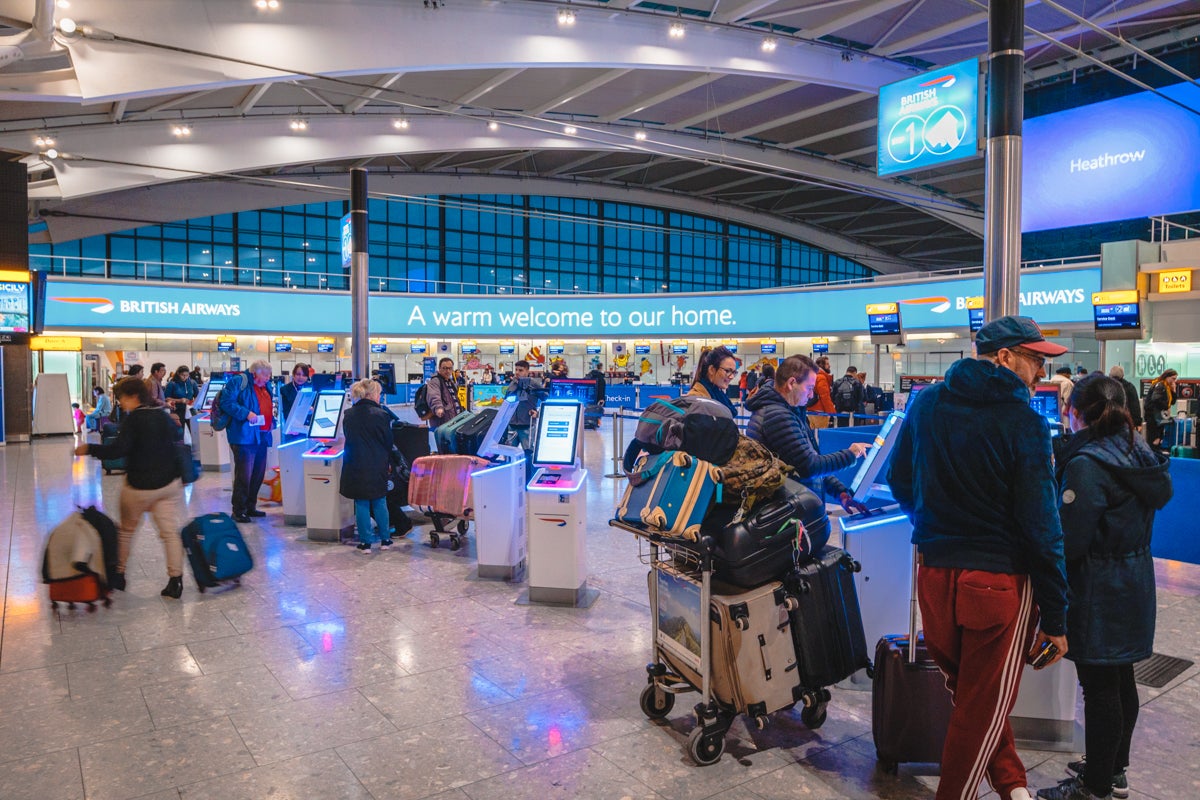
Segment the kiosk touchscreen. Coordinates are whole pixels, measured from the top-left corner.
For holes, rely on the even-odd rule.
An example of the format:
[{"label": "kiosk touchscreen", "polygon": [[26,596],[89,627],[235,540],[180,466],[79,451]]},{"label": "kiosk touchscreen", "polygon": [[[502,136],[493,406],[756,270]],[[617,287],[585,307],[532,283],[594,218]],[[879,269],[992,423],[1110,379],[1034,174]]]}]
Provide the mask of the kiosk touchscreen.
[{"label": "kiosk touchscreen", "polygon": [[211,423],[211,412],[213,405],[226,383],[225,378],[212,378],[203,383],[193,403],[195,413],[190,422],[193,450],[194,456],[200,461],[202,470],[224,472],[232,469],[232,458],[225,432],[213,430]]},{"label": "kiosk touchscreen", "polygon": [[201,413],[207,413],[211,411],[212,406],[224,385],[226,381],[222,379],[208,379],[201,388],[201,389],[195,404]]},{"label": "kiosk touchscreen", "polygon": [[1048,382],[1038,384],[1030,401],[1031,407],[1049,423],[1052,437],[1058,435],[1063,431],[1059,390],[1058,384]]},{"label": "kiosk touchscreen", "polygon": [[309,418],[316,396],[315,390],[305,385],[299,390],[290,411],[281,428],[281,444],[278,449],[284,522],[290,525],[303,525],[305,521],[304,475],[303,456],[311,445],[307,437]]},{"label": "kiosk touchscreen", "polygon": [[308,429],[308,435],[309,439],[330,440],[337,438],[339,432],[344,405],[345,395],[344,391],[323,391],[316,396]]},{"label": "kiosk touchscreen", "polygon": [[492,461],[492,466],[473,472],[470,483],[475,527],[478,576],[483,579],[522,580],[528,565],[528,542],[526,512],[526,461],[523,449],[500,443],[516,410],[518,397],[503,398],[497,408],[497,412],[476,454]]},{"label": "kiosk touchscreen", "polygon": [[577,401],[558,401],[548,400],[542,404],[539,411],[537,437],[533,455],[533,464],[535,468],[547,468],[557,470],[572,469],[577,463],[580,432],[582,428],[582,404]]},{"label": "kiosk touchscreen", "polygon": [[905,415],[901,412],[892,412],[884,422],[867,452],[854,477],[849,490],[856,501],[866,504],[869,499],[886,494],[891,499],[885,485],[878,481],[889,461],[891,452],[901,429]]},{"label": "kiosk touchscreen", "polygon": [[340,494],[341,471],[344,447],[339,438],[344,410],[347,404],[346,392],[340,390],[325,390],[317,393],[313,404],[311,420],[308,427],[308,436],[315,442],[302,457],[303,462],[305,505],[305,522],[309,539],[316,541],[339,542],[343,531],[352,527],[352,504]]}]

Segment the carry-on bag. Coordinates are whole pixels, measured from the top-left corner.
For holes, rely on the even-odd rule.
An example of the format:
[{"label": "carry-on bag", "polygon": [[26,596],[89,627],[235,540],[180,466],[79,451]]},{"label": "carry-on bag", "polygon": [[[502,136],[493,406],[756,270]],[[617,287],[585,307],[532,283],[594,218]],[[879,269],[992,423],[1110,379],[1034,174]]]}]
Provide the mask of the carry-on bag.
[{"label": "carry-on bag", "polygon": [[[126,458],[118,458],[116,459],[101,459],[101,465],[105,475],[110,475],[116,472],[125,472],[126,468]],[[110,445],[116,441],[117,436],[116,432],[102,434],[101,441],[101,445]]]},{"label": "carry-on bag", "polygon": [[430,431],[426,425],[415,425],[411,423],[397,420],[391,423],[393,443],[403,456],[407,464],[411,465],[418,458],[430,455],[431,449],[429,437]]},{"label": "carry-on bag", "polygon": [[697,541],[702,522],[714,500],[718,499],[720,484],[716,478],[717,468],[712,464],[676,450],[669,461],[663,465],[654,483],[647,506],[642,511],[642,522],[649,528],[663,535]]},{"label": "carry-on bag", "polygon": [[[953,704],[944,676],[928,654],[923,637],[916,632],[917,601],[914,563],[914,578],[911,583],[909,633],[883,636],[876,645],[872,689],[872,731],[878,760],[885,771],[896,772],[899,763],[940,763]],[[915,651],[909,644],[915,640],[917,644]]]},{"label": "carry-on bag", "polygon": [[456,453],[460,455],[477,455],[484,438],[491,426],[498,412],[495,407],[488,407],[476,412],[473,418],[455,430],[456,443]]},{"label": "carry-on bag", "polygon": [[464,426],[470,423],[477,416],[474,412],[464,411],[449,421],[444,423],[435,429],[434,434],[436,448],[438,453],[443,455],[458,454],[458,445],[457,432]]},{"label": "carry-on bag", "polygon": [[408,493],[409,504],[415,507],[422,507],[447,516],[469,518],[473,516],[471,507],[470,476],[474,471],[490,466],[490,462],[474,456],[462,455],[432,455],[417,459],[412,465]]},{"label": "carry-on bag", "polygon": [[808,563],[801,565],[785,579],[784,584],[799,600],[799,606],[792,614],[792,628],[800,670],[800,682],[807,688],[830,687],[869,665],[869,657],[853,575],[861,567],[844,550],[827,546]]},{"label": "carry-on bag", "polygon": [[603,407],[595,404],[589,404],[584,406],[584,430],[594,430],[599,428],[600,422],[603,415]]},{"label": "carry-on bag", "polygon": [[183,542],[199,591],[203,592],[208,588],[217,586],[227,581],[239,582],[239,577],[253,568],[253,559],[238,527],[230,516],[222,512],[203,515],[192,520],[181,532]]},{"label": "carry-on bag", "polygon": [[[780,582],[776,581],[745,592],[731,586],[714,584],[709,614],[712,648],[710,656],[712,692],[719,702],[751,717],[759,729],[765,728],[768,714],[795,705],[800,699],[798,668],[790,627],[789,611],[799,602],[788,594]],[[702,676],[682,659],[673,658],[669,649],[660,652],[673,669],[693,686],[701,686]],[[649,573],[649,580],[653,582],[656,578],[654,570]]]},{"label": "carry-on bag", "polygon": [[[42,561],[42,579],[48,586],[52,606],[62,601],[73,607],[74,603],[89,604],[89,610],[94,609],[94,603],[101,602],[110,606],[108,576],[116,567],[116,530],[111,521],[93,507],[89,507],[87,516],[82,512],[73,514],[53,529],[47,539]],[[103,532],[89,521],[89,516],[101,516],[107,523]]]},{"label": "carry-on bag", "polygon": [[644,455],[639,458],[631,471],[627,473],[627,486],[615,513],[615,517],[624,522],[640,527],[644,527],[643,515],[649,512],[656,481],[665,466],[671,462],[674,453],[667,452],[654,455]]}]

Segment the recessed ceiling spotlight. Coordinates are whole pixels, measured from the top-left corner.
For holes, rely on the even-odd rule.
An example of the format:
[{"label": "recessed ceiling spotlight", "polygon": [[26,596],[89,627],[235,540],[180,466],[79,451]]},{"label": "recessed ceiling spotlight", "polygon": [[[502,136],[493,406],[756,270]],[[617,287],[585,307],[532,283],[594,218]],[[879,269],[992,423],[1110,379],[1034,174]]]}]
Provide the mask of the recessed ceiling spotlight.
[{"label": "recessed ceiling spotlight", "polygon": [[53,148],[50,148],[43,153],[47,158],[52,160],[58,158],[59,154],[57,150]]},{"label": "recessed ceiling spotlight", "polygon": [[279,9],[281,5],[280,0],[255,0],[255,6],[260,10],[269,10],[273,11]]},{"label": "recessed ceiling spotlight", "polygon": [[54,139],[46,135],[39,135],[34,139],[35,146],[42,148],[53,147],[56,143]]},{"label": "recessed ceiling spotlight", "polygon": [[78,26],[74,20],[69,18],[64,18],[58,21],[58,27],[61,32],[68,35],[76,32]]},{"label": "recessed ceiling spotlight", "polygon": [[171,129],[174,136],[178,138],[184,138],[190,136],[192,132],[190,126],[183,124],[178,125],[173,125]]},{"label": "recessed ceiling spotlight", "polygon": [[393,128],[399,130],[407,130],[409,127],[409,121],[405,118],[395,118],[392,123]]},{"label": "recessed ceiling spotlight", "polygon": [[290,120],[289,125],[290,129],[295,132],[299,132],[306,131],[308,127],[307,121],[299,118]]},{"label": "recessed ceiling spotlight", "polygon": [[766,36],[761,43],[761,50],[766,53],[770,53],[775,51],[778,45],[778,42],[776,38],[772,36]]},{"label": "recessed ceiling spotlight", "polygon": [[566,27],[574,26],[576,20],[574,11],[570,9],[560,9],[557,13],[557,19],[559,26]]},{"label": "recessed ceiling spotlight", "polygon": [[577,128],[572,125],[566,125],[563,129],[564,133],[568,135],[575,135],[577,132]]},{"label": "recessed ceiling spotlight", "polygon": [[669,29],[669,36],[672,38],[682,39],[685,35],[685,27],[683,23],[677,21],[671,23]]},{"label": "recessed ceiling spotlight", "polygon": [[647,138],[647,134],[645,130],[639,130],[634,133],[634,138],[638,141],[645,141]]},{"label": "recessed ceiling spotlight", "polygon": [[69,0],[57,0],[56,6],[61,9],[66,9],[70,7],[70,3]]},{"label": "recessed ceiling spotlight", "polygon": [[498,122],[492,120],[487,123],[487,127],[489,131],[494,132],[498,131],[500,126]]}]

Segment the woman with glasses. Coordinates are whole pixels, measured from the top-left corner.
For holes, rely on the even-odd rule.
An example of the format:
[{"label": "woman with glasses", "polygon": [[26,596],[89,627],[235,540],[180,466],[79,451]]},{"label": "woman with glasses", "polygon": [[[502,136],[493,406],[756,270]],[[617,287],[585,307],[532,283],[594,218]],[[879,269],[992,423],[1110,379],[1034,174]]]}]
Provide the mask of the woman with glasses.
[{"label": "woman with glasses", "polygon": [[737,363],[733,354],[725,346],[719,346],[702,353],[688,394],[701,396],[718,401],[727,407],[736,419],[737,413],[728,396],[728,388],[737,372]]}]

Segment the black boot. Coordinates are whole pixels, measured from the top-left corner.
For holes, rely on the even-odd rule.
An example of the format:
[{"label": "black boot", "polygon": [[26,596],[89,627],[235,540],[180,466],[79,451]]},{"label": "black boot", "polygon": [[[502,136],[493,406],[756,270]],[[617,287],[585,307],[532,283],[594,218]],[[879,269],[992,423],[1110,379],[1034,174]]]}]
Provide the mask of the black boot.
[{"label": "black boot", "polygon": [[170,577],[167,586],[159,593],[165,597],[170,597],[178,600],[182,594],[182,578],[178,576],[174,577]]},{"label": "black boot", "polygon": [[125,591],[126,587],[126,580],[124,572],[114,572],[109,578],[109,585],[112,590]]}]

